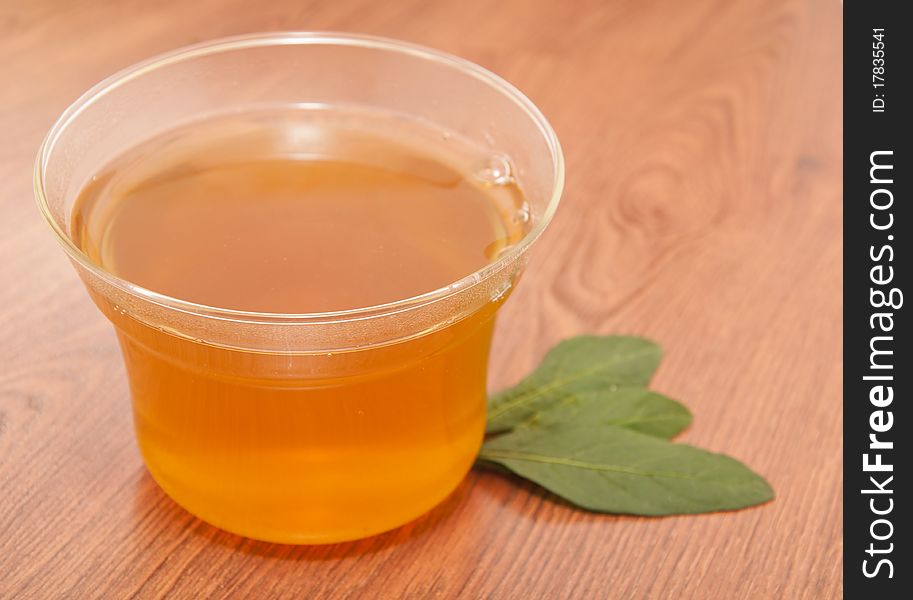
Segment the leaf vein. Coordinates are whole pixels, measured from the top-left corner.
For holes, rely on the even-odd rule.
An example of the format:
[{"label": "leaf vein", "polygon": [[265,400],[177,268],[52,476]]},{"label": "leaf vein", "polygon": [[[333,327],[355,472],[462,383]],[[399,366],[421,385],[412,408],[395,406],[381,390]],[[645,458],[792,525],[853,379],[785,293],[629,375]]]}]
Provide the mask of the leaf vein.
[{"label": "leaf vein", "polygon": [[494,406],[489,412],[489,419],[494,419],[517,406],[535,399],[548,392],[612,367],[620,365],[653,353],[656,349],[648,348],[635,353],[626,355],[612,362],[607,362],[586,370],[575,372],[569,376],[556,379],[547,384],[535,387],[529,392],[522,392],[513,399]]},{"label": "leaf vein", "polygon": [[532,453],[514,451],[496,450],[483,448],[479,453],[480,457],[497,461],[497,459],[514,460],[533,462],[578,468],[600,472],[608,472],[635,475],[653,478],[667,478],[700,481],[707,481],[722,485],[744,485],[743,482],[696,476],[675,472],[652,471],[615,465],[609,465],[558,457],[553,457]]}]

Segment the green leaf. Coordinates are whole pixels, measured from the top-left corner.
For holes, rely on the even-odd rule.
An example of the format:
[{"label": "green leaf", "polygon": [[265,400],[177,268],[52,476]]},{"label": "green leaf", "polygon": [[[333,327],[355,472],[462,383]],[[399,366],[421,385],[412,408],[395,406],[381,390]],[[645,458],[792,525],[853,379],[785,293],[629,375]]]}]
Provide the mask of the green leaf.
[{"label": "green leaf", "polygon": [[662,395],[640,387],[622,387],[582,392],[567,396],[542,412],[537,413],[525,424],[543,427],[579,421],[594,424],[619,427],[662,438],[671,439],[690,424],[692,417],[688,409],[681,404]]},{"label": "green leaf", "polygon": [[582,336],[563,341],[549,351],[537,369],[514,387],[490,397],[487,430],[493,432],[509,430],[532,418],[561,400],[582,392],[624,386],[646,385],[659,364],[662,352],[657,344],[643,338],[620,336]]},{"label": "green leaf", "polygon": [[482,460],[498,464],[579,506],[593,511],[657,516],[738,509],[766,502],[773,498],[773,491],[766,481],[735,459],[682,444],[677,444],[620,427],[607,426],[576,419],[570,422],[554,422],[547,426],[524,426],[486,441],[479,455]]}]

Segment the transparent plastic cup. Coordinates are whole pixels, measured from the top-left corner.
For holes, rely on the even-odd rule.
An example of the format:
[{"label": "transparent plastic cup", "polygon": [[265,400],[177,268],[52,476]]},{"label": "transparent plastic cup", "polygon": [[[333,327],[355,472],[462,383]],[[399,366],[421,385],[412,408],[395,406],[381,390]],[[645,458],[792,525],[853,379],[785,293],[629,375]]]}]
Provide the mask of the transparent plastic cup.
[{"label": "transparent plastic cup", "polygon": [[[286,543],[328,543],[365,537],[400,526],[432,508],[457,486],[473,463],[484,433],[487,362],[494,317],[525,265],[527,252],[556,211],[563,183],[562,155],[555,134],[537,108],[509,83],[474,64],[434,50],[387,39],[335,33],[267,33],[213,41],[175,51],[132,66],[93,87],[62,114],[40,147],[34,182],[38,205],[98,307],[115,326],[129,378],[138,444],[151,475],[175,501],[208,523],[251,538]],[[248,312],[198,304],[157,293],[113,275],[92,262],[70,239],[71,211],[81,189],[105,164],[138,144],[176,126],[212,116],[298,105],[368,108],[427,123],[508,158],[528,204],[530,226],[524,238],[481,269],[445,287],[378,306],[310,314]]]}]

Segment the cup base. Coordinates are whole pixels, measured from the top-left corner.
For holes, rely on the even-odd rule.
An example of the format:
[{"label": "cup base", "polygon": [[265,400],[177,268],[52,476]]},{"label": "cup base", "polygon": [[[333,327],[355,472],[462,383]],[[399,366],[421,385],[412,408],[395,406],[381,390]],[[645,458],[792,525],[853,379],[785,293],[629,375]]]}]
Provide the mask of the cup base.
[{"label": "cup base", "polygon": [[442,488],[439,497],[429,497],[424,499],[423,508],[417,508],[407,515],[400,514],[387,519],[378,519],[366,526],[353,526],[347,529],[319,532],[296,531],[291,529],[271,528],[259,524],[230,519],[224,514],[220,514],[190,501],[185,501],[180,493],[169,486],[165,477],[158,473],[147,464],[146,468],[153,480],[170,499],[193,516],[212,526],[232,534],[261,542],[291,545],[326,545],[356,541],[385,533],[399,528],[421,517],[438,506],[458,488],[468,473],[469,469],[448,488]]}]

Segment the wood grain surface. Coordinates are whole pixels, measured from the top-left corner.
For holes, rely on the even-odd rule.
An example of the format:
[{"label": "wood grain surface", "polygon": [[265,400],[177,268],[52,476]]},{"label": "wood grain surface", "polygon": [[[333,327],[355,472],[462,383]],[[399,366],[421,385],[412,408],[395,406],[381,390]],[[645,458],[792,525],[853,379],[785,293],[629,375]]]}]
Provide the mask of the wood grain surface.
[{"label": "wood grain surface", "polygon": [[[24,598],[620,598],[836,598],[842,592],[841,569],[841,135],[841,4],[835,0],[521,2],[392,0],[286,1],[100,1],[0,0],[0,455],[0,599]],[[559,339],[582,332],[643,334],[661,342],[667,354],[653,387],[685,402],[697,417],[682,439],[742,459],[769,479],[779,496],[766,506],[733,513],[654,519],[587,514],[565,506],[532,486],[499,474],[475,471],[442,506],[400,530],[360,542],[324,547],[280,546],[246,540],[209,527],[173,504],[146,474],[134,442],[125,376],[112,330],[96,310],[33,205],[31,163],[42,137],[61,110],[98,79],[151,54],[201,40],[245,32],[276,29],[345,30],[402,38],[462,55],[508,78],[529,94],[554,124],[566,152],[568,180],[560,212],[533,255],[528,274],[499,321],[489,381],[494,389],[518,380]]]}]

